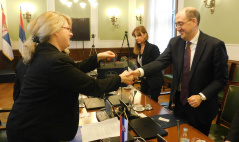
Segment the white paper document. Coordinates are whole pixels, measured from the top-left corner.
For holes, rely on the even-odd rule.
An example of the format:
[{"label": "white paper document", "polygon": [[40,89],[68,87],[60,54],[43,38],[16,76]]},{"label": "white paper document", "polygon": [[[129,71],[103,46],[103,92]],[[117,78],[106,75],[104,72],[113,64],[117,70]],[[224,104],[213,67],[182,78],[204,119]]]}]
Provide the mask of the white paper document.
[{"label": "white paper document", "polygon": [[105,120],[105,121],[95,123],[84,125],[82,126],[81,131],[82,137],[82,141],[85,142],[101,139],[106,138],[120,136],[120,122],[116,117],[114,118]]}]

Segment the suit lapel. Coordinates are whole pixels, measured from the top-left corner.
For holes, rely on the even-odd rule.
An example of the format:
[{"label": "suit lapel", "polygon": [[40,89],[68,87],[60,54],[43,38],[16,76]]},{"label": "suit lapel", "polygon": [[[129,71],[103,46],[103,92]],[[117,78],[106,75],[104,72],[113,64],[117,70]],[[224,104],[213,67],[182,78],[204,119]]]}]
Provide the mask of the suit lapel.
[{"label": "suit lapel", "polygon": [[197,66],[199,61],[200,61],[202,55],[205,49],[206,45],[204,33],[203,33],[200,31],[199,39],[198,40],[195,53],[194,56],[194,57],[191,68],[190,78],[190,80]]},{"label": "suit lapel", "polygon": [[177,56],[178,70],[178,76],[181,78],[182,69],[184,60],[184,55],[185,49],[186,41],[185,41],[180,38],[179,42],[179,46],[177,48]]}]

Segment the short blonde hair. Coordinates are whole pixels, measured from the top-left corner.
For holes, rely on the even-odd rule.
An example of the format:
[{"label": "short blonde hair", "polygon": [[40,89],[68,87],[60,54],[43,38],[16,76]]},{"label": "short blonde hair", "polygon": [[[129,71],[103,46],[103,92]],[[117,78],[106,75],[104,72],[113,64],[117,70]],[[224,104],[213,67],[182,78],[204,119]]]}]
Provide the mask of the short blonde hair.
[{"label": "short blonde hair", "polygon": [[[141,33],[146,34],[146,36],[144,40],[146,42],[148,39],[148,34],[146,28],[143,26],[139,26],[135,28],[132,33],[132,36],[136,37],[135,32],[137,35],[141,35]],[[140,44],[138,44],[135,40],[135,42],[134,51],[133,49],[134,54],[139,54],[140,52]]]},{"label": "short blonde hair", "polygon": [[31,61],[34,54],[37,43],[33,42],[33,37],[35,37],[39,38],[39,43],[46,42],[48,42],[50,38],[55,32],[60,30],[66,22],[68,23],[70,27],[72,26],[72,22],[71,18],[66,15],[60,13],[55,11],[49,11],[42,14],[31,22],[28,26],[27,29],[30,34],[30,36],[26,42],[24,44],[23,61],[24,63],[28,63]]}]

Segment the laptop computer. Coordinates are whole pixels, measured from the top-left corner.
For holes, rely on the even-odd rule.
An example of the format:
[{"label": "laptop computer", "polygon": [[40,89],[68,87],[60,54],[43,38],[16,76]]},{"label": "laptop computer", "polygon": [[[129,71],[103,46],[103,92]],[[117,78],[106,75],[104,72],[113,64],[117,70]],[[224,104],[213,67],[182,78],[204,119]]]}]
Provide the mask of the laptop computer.
[{"label": "laptop computer", "polygon": [[[112,137],[101,140],[104,142],[120,142],[120,136],[116,136],[118,137]],[[128,130],[128,133],[127,142],[134,142],[134,138],[133,137]]]},{"label": "laptop computer", "polygon": [[130,120],[129,119],[129,124],[131,128],[132,128],[137,135],[147,140],[150,139],[156,138],[158,133],[159,134],[162,136],[164,136],[168,135],[168,132],[166,131],[151,118],[150,117],[146,117],[144,118],[138,118]]},{"label": "laptop computer", "polygon": [[105,99],[105,108],[96,112],[96,117],[99,122],[103,121],[107,119],[115,117],[115,113],[116,115],[113,104],[107,99]]}]

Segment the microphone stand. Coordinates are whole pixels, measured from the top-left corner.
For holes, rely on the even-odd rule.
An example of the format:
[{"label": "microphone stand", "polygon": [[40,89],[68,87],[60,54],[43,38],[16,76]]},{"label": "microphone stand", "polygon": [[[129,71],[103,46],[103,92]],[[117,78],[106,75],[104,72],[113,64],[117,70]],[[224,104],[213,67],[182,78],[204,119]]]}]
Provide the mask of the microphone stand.
[{"label": "microphone stand", "polygon": [[[121,59],[121,54],[124,42],[125,38],[127,40],[127,44],[129,52],[129,60],[131,58],[131,54],[129,45],[128,34],[127,33],[129,32],[125,31],[124,39],[123,40],[120,52],[119,56]],[[119,58],[119,60],[120,60],[120,59]]]},{"label": "microphone stand", "polygon": [[178,134],[178,142],[180,142],[180,120],[177,119],[176,122],[177,120],[177,124]]},{"label": "microphone stand", "polygon": [[89,56],[94,55],[94,53],[97,54],[97,52],[95,48],[94,41],[95,36],[96,35],[92,34],[93,43]]},{"label": "microphone stand", "polygon": [[85,60],[84,49],[84,40],[83,43],[83,60]]}]

